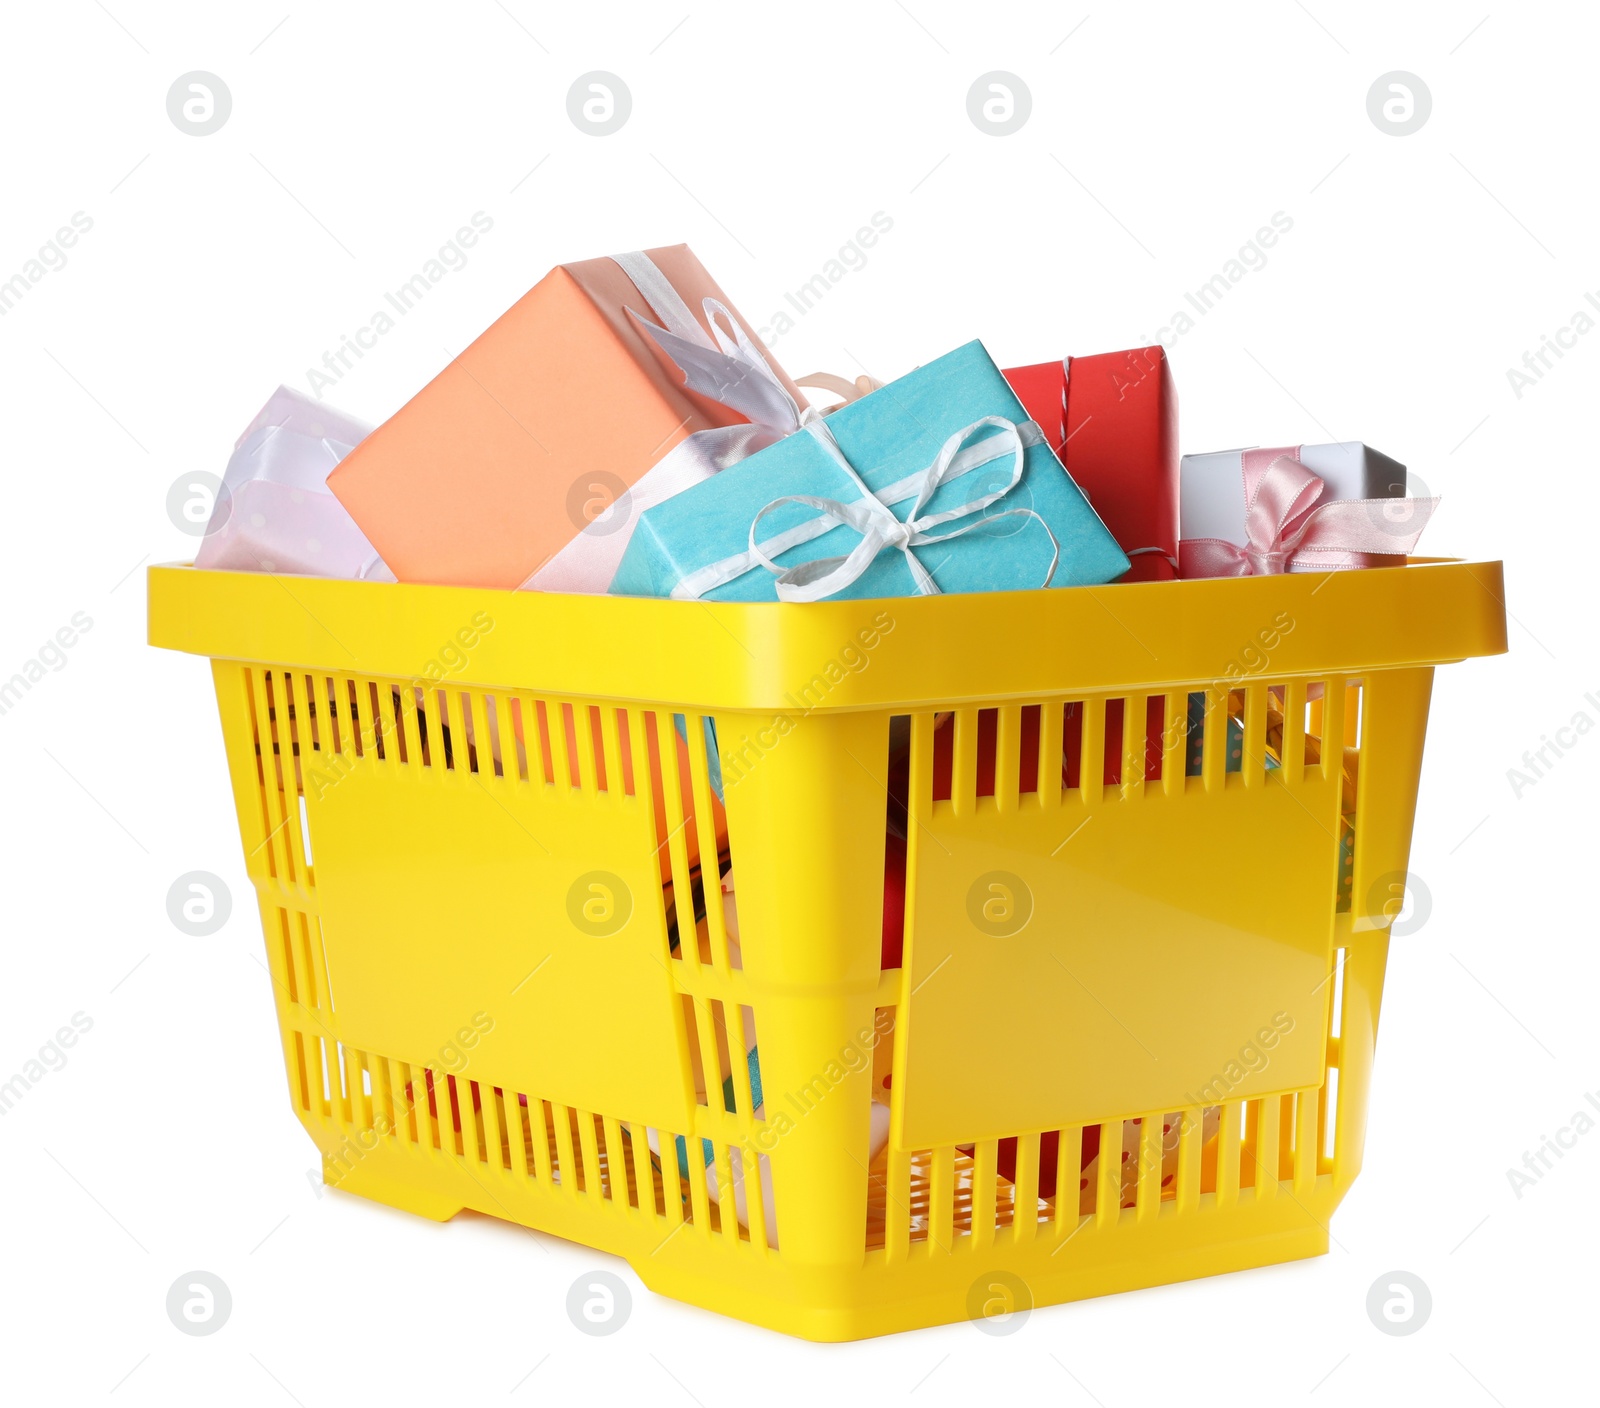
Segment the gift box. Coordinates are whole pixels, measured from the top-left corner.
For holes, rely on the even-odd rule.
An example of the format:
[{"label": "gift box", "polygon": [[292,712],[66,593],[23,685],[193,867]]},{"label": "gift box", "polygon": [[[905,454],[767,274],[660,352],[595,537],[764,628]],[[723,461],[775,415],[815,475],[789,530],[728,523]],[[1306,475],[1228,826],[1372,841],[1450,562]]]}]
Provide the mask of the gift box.
[{"label": "gift box", "polygon": [[1180,577],[1191,578],[1403,565],[1437,504],[1437,499],[1406,499],[1406,467],[1358,441],[1284,448],[1235,450],[1182,457],[1180,471]]},{"label": "gift box", "polygon": [[368,435],[369,427],[337,410],[321,405],[286,387],[279,387],[237,440],[194,565],[208,569],[260,571],[351,579],[391,579],[376,550],[327,486],[328,474]]},{"label": "gift box", "polygon": [[792,382],[778,370],[692,251],[682,245],[557,266],[342,463],[329,484],[402,581],[567,591],[605,591],[641,511],[797,428],[807,404]]},{"label": "gift box", "polygon": [[1176,391],[1164,348],[1153,346],[1008,369],[1004,374],[1068,471],[1132,562],[1128,581],[1171,580],[1177,575],[1179,476]]},{"label": "gift box", "polygon": [[983,347],[976,340],[840,408],[733,467],[644,512],[610,588],[618,594],[743,601],[894,597],[918,593],[1004,590],[1105,583],[1128,571],[1128,560],[1067,473]]}]

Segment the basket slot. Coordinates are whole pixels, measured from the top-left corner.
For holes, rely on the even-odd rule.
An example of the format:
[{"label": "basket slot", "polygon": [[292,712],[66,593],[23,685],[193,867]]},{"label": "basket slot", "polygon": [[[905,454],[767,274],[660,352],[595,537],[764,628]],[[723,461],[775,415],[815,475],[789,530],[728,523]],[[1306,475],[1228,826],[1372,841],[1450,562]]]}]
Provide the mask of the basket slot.
[{"label": "basket slot", "polygon": [[459,696],[468,721],[466,740],[469,763],[472,771],[482,777],[498,777],[504,775],[494,732],[490,725],[490,714],[494,706],[490,696],[477,692],[464,692]]},{"label": "basket slot", "polygon": [[550,711],[545,702],[528,694],[519,694],[516,706],[526,737],[526,747],[538,743],[539,761],[538,773],[534,773],[532,764],[528,765],[528,776],[536,781],[542,781],[546,787],[554,787],[559,774],[555,768],[555,745],[550,736]]},{"label": "basket slot", "polygon": [[1254,1181],[1258,1200],[1268,1200],[1277,1197],[1280,1171],[1281,1101],[1278,1097],[1268,1097],[1251,1102],[1254,1112],[1254,1130],[1253,1149]]},{"label": "basket slot", "polygon": [[572,1112],[564,1105],[547,1101],[551,1133],[555,1147],[554,1164],[558,1171],[557,1181],[568,1196],[576,1198],[583,1185],[584,1171],[579,1165],[574,1142],[576,1130]]},{"label": "basket slot", "polygon": [[1203,1153],[1204,1111],[1201,1107],[1184,1109],[1178,1115],[1179,1125],[1178,1154],[1175,1181],[1175,1196],[1178,1212],[1182,1214],[1191,1213],[1198,1208],[1201,1191]]},{"label": "basket slot", "polygon": [[1204,790],[1209,792],[1220,791],[1225,785],[1228,745],[1229,690],[1211,687],[1204,691],[1204,723],[1201,754],[1201,779]]},{"label": "basket slot", "polygon": [[676,1137],[669,1130],[653,1130],[659,1155],[648,1156],[652,1178],[657,1188],[664,1217],[670,1230],[674,1231],[685,1221],[684,1186],[677,1167],[676,1150]]},{"label": "basket slot", "polygon": [[253,712],[256,728],[255,742],[260,767],[263,840],[257,850],[265,854],[269,876],[289,884],[293,883],[292,859],[282,853],[287,817],[283,767],[275,716],[273,684],[270,671],[252,672],[251,685]]},{"label": "basket slot", "polygon": [[1243,727],[1243,739],[1239,767],[1245,787],[1257,788],[1263,785],[1266,775],[1268,686],[1260,682],[1252,682],[1245,687],[1245,701]]},{"label": "basket slot", "polygon": [[445,1078],[430,1067],[424,1067],[428,1114],[432,1147],[443,1152],[452,1150],[454,1142],[453,1113]]},{"label": "basket slot", "polygon": [[[729,1146],[721,1140],[711,1141],[711,1163],[705,1166],[714,1178],[717,1191],[718,1230],[725,1236],[738,1241],[741,1231],[737,1211]],[[691,1177],[694,1173],[696,1160],[690,1156]],[[703,1142],[699,1146],[703,1161],[705,1147]],[[749,1204],[746,1200],[747,1216]],[[702,1172],[702,1182],[706,1175]]]},{"label": "basket slot", "polygon": [[700,997],[685,995],[692,1015],[691,1035],[695,1040],[699,1062],[696,1091],[698,1105],[709,1107],[712,1103],[712,1092],[717,1090],[717,1106],[721,1104],[720,1088],[722,1076],[715,1021],[711,1008],[711,1000]]},{"label": "basket slot", "polygon": [[[546,701],[547,711],[552,715],[551,726],[552,742],[555,752],[555,776],[563,785],[588,795],[593,795],[593,774],[592,757],[585,759],[583,752],[585,746],[592,751],[592,740],[585,731],[578,728],[575,707],[571,701]],[[554,722],[559,717],[559,727]]]},{"label": "basket slot", "polygon": [[334,752],[344,755],[347,760],[364,756],[367,744],[362,735],[361,713],[356,704],[355,683],[352,677],[341,673],[329,678],[329,718]]},{"label": "basket slot", "polygon": [[619,708],[607,708],[597,711],[600,720],[602,779],[609,787],[613,779],[622,795],[635,796],[635,783],[629,746],[629,716],[627,711]]},{"label": "basket slot", "polygon": [[598,1141],[598,1118],[594,1114],[575,1111],[570,1112],[575,1128],[581,1157],[580,1172],[580,1186],[583,1192],[596,1201],[603,1201],[610,1197],[609,1181],[603,1159],[603,1150]]},{"label": "basket slot", "polygon": [[320,749],[317,689],[310,673],[286,674],[286,679],[292,682],[297,696],[296,706],[291,716],[291,734],[295,743],[295,756],[297,760],[297,785],[303,793],[303,768],[313,761],[310,755]]},{"label": "basket slot", "polygon": [[659,776],[661,793],[655,813],[664,818],[667,834],[657,837],[658,853],[663,859],[663,881],[670,884],[679,940],[675,957],[694,968],[699,966],[697,931],[688,856],[688,831],[694,825],[684,806],[684,794],[675,739],[675,721],[669,713],[651,712],[647,717],[652,772]]},{"label": "basket slot", "polygon": [[975,757],[974,797],[996,797],[998,788],[1002,786],[1003,769],[998,748],[998,707],[978,709]]},{"label": "basket slot", "polygon": [[567,1164],[563,1164],[560,1141],[557,1131],[559,1108],[549,1101],[530,1099],[530,1119],[534,1126],[535,1151],[552,1185],[559,1186],[565,1182],[571,1165],[569,1148]]},{"label": "basket slot", "polygon": [[1061,705],[1063,740],[1062,755],[1063,759],[1062,776],[1063,787],[1066,793],[1077,794],[1081,800],[1083,726],[1085,701],[1067,701]]},{"label": "basket slot", "polygon": [[717,1095],[715,1099],[707,1099],[711,1108],[748,1115],[750,1111],[748,1089],[744,1102],[736,1102],[737,1090],[733,1072],[743,1065],[748,1084],[748,1061],[743,1059],[735,1061],[732,1056],[733,1047],[739,1036],[738,1030],[730,1033],[727,1020],[727,1011],[721,999],[712,998],[708,1002],[716,1049]]},{"label": "basket slot", "polygon": [[1039,715],[1039,738],[1037,784],[1036,788],[1041,806],[1051,808],[1060,806],[1062,796],[1065,750],[1064,705],[1048,703],[1037,707]]},{"label": "basket slot", "polygon": [[727,1034],[730,1051],[749,1054],[731,1061],[731,1077],[734,1108],[742,1114],[754,1119],[757,1104],[752,1081],[758,1086],[761,1081],[753,1010],[747,1006],[724,1009],[731,1014],[732,1022]]},{"label": "basket slot", "polygon": [[1306,700],[1307,684],[1304,680],[1293,680],[1283,687],[1283,727],[1280,758],[1280,774],[1288,783],[1297,784],[1304,780],[1305,772]]},{"label": "basket slot", "polygon": [[881,1242],[889,1261],[898,1263],[907,1257],[912,1239],[911,1173],[913,1156],[890,1145],[881,1165],[869,1171],[869,1190],[867,1216],[867,1247],[874,1248]]},{"label": "basket slot", "polygon": [[1237,1204],[1240,1188],[1242,1133],[1245,1111],[1244,1102],[1230,1102],[1222,1105],[1218,1144],[1216,1196],[1218,1209],[1227,1209]]},{"label": "basket slot", "polygon": [[[730,971],[729,949],[720,879],[720,858],[712,853],[716,843],[716,804],[711,790],[706,720],[698,714],[685,714],[684,729],[689,758],[694,817],[689,823],[695,830],[700,849],[701,881],[712,965],[721,975]],[[709,823],[702,828],[698,823],[703,817]]]},{"label": "basket slot", "polygon": [[377,691],[384,719],[394,743],[394,751],[401,766],[421,765],[422,759],[421,737],[414,694],[409,696],[396,685],[378,684]]},{"label": "basket slot", "polygon": [[[596,739],[597,721],[590,711],[591,707],[571,700],[560,700],[559,705],[561,728],[555,732],[564,749],[566,760],[565,769],[557,762],[557,776],[569,777],[571,788],[587,799],[595,798],[599,789],[596,762]],[[554,708],[557,701],[551,701],[549,707]]]},{"label": "basket slot", "polygon": [[941,1249],[947,1252],[952,1249],[955,1221],[955,1206],[957,1195],[955,1172],[955,1150],[946,1147],[932,1151],[930,1163],[930,1180],[928,1208],[928,1237]]},{"label": "basket slot", "polygon": [[314,1043],[310,1071],[314,1111],[324,1120],[332,1120],[334,1108],[333,1092],[334,1082],[330,1079],[328,1047],[327,1039],[322,1037],[312,1037]]},{"label": "basket slot", "polygon": [[1103,1228],[1115,1222],[1119,1215],[1121,1199],[1120,1162],[1123,1134],[1121,1120],[1098,1125],[1099,1137],[1094,1194],[1096,1225]]},{"label": "basket slot", "polygon": [[1137,800],[1143,797],[1148,769],[1146,728],[1149,697],[1141,693],[1127,695],[1122,710],[1120,773],[1121,795],[1124,800]]},{"label": "basket slot", "polygon": [[[500,1086],[483,1087],[488,1091],[484,1106],[485,1133],[492,1153],[498,1155],[498,1168],[509,1173],[512,1169],[511,1131],[508,1125],[505,1094]],[[495,1160],[492,1155],[490,1161],[493,1165]]]},{"label": "basket slot", "polygon": [[1318,1158],[1318,1172],[1330,1172],[1339,1150],[1336,1135],[1337,1125],[1340,1066],[1330,1063],[1326,1073],[1324,1083],[1319,1093],[1317,1110],[1318,1128],[1317,1142]]},{"label": "basket slot", "polygon": [[363,757],[367,744],[363,739],[360,716],[355,704],[355,682],[351,677],[341,674],[326,678],[326,724],[322,731],[322,757],[309,792],[318,801],[329,786],[344,778],[357,760]]},{"label": "basket slot", "polygon": [[1105,719],[1106,699],[1086,699],[1079,708],[1081,723],[1079,754],[1079,773],[1077,788],[1080,800],[1087,805],[1097,804],[1102,800],[1105,769]]},{"label": "basket slot", "polygon": [[1162,1195],[1165,1134],[1170,1126],[1166,1117],[1161,1115],[1145,1115],[1139,1124],[1135,1194],[1138,1222],[1147,1222],[1155,1217],[1158,1212]]},{"label": "basket slot", "polygon": [[475,693],[470,696],[475,737],[478,754],[478,770],[481,775],[498,777],[503,780],[517,778],[516,758],[507,759],[502,742],[502,696],[489,693]]},{"label": "basket slot", "polygon": [[1161,777],[1163,793],[1168,796],[1180,795],[1186,787],[1186,761],[1188,746],[1188,694],[1183,691],[1169,691],[1164,695],[1163,722],[1161,734]]},{"label": "basket slot", "polygon": [[1313,1189],[1319,1170],[1320,1134],[1320,1090],[1311,1089],[1297,1092],[1293,1176],[1295,1192],[1300,1196],[1308,1195]]},{"label": "basket slot", "polygon": [[689,1135],[664,1147],[664,1159],[671,1159],[672,1176],[678,1179],[681,1185],[686,1185],[689,1208],[686,1220],[692,1222],[701,1237],[709,1239],[713,1229],[712,1218],[713,1208],[710,1202],[704,1174],[704,1146],[698,1138]]},{"label": "basket slot", "polygon": [[[1040,704],[1001,706],[999,750],[1002,758],[1016,757],[1015,765],[1007,761],[1004,768],[1007,778],[1015,776],[1018,797],[1038,795],[1041,785],[1041,755],[1039,746],[1043,708]],[[1010,740],[1014,734],[1015,744]]]},{"label": "basket slot", "polygon": [[[1016,810],[1023,783],[1021,776],[1022,738],[1022,709],[1019,704],[1000,705],[994,712],[996,733],[993,789],[997,810],[1002,814],[1010,814]],[[1037,771],[1035,767],[1035,777],[1027,780],[1035,784]]]},{"label": "basket slot", "polygon": [[425,768],[437,766],[442,770],[444,766],[443,751],[439,746],[439,732],[436,719],[430,716],[436,707],[428,698],[428,692],[417,686],[410,686],[399,690],[401,709],[410,715],[415,729],[416,748],[411,754],[412,762]]},{"label": "basket slot", "polygon": [[362,1130],[374,1129],[374,1113],[371,1072],[365,1052],[346,1047],[344,1053],[352,1121]]},{"label": "basket slot", "polygon": [[607,760],[604,736],[604,712],[599,706],[589,705],[586,710],[588,727],[584,731],[583,757],[595,791],[605,793],[609,791],[609,780],[616,775],[615,756]]},{"label": "basket slot", "polygon": [[477,732],[472,723],[469,696],[465,691],[438,691],[440,714],[447,730],[444,741],[447,767],[455,771],[468,774],[477,772],[476,749]]},{"label": "basket slot", "polygon": [[1040,1217],[1038,1193],[1040,1157],[1040,1137],[1036,1134],[1020,1135],[1016,1142],[1016,1164],[1011,1221],[1015,1231],[1015,1239],[1019,1244],[1034,1240]]},{"label": "basket slot", "polygon": [[993,1243],[999,1208],[997,1201],[997,1139],[977,1141],[974,1147],[973,1164],[970,1180],[970,1219],[969,1228],[974,1247],[981,1250]]},{"label": "basket slot", "polygon": [[417,1092],[417,1103],[420,1144],[441,1151],[444,1145],[440,1115],[440,1091],[437,1087],[433,1071],[425,1066],[413,1068],[421,1074],[421,1085]]},{"label": "basket slot", "polygon": [[[310,844],[306,839],[306,794],[298,737],[300,732],[294,723],[294,675],[282,675],[278,680],[282,689],[282,697],[275,712],[288,714],[287,746],[293,761],[294,791],[282,790],[278,796],[285,826],[285,841],[283,845],[286,875],[306,893],[310,892]],[[287,782],[291,772],[289,765],[282,767],[282,780]],[[277,727],[277,739],[286,738],[281,719]],[[305,766],[310,766],[309,749]]]},{"label": "basket slot", "polygon": [[[457,1081],[452,1074],[444,1074],[442,1087],[436,1080],[435,1089],[439,1096],[440,1131],[446,1153],[452,1149],[458,1158],[465,1156],[466,1142],[463,1137],[463,1115]],[[448,1121],[448,1133],[445,1127]]]},{"label": "basket slot", "polygon": [[317,971],[316,948],[311,939],[309,917],[304,910],[285,911],[285,920],[292,936],[291,944],[292,958],[299,972],[298,988],[302,1005],[309,1011],[316,1011],[323,1008],[322,994],[323,984]]},{"label": "basket slot", "polygon": [[971,707],[955,709],[951,726],[954,730],[951,747],[952,765],[950,800],[956,816],[970,816],[975,808],[979,751],[980,711]]},{"label": "basket slot", "polygon": [[542,1118],[542,1108],[537,1100],[532,1100],[524,1093],[507,1091],[504,1096],[507,1138],[513,1152],[512,1170],[532,1181],[549,1181],[547,1170],[541,1171],[540,1146],[542,1139],[536,1123]]},{"label": "basket slot", "polygon": [[[295,675],[288,671],[280,671],[274,676],[275,694],[274,725],[282,767],[283,789],[288,792],[288,781],[292,777],[295,794],[303,793],[301,747],[302,720],[299,716],[305,708],[303,699],[296,701],[301,692]],[[309,738],[306,749],[309,754]]]},{"label": "basket slot", "polygon": [[627,1152],[620,1123],[614,1116],[596,1116],[597,1134],[601,1143],[604,1178],[607,1196],[612,1200],[635,1209],[639,1206],[637,1192],[630,1179]]},{"label": "basket slot", "polygon": [[348,692],[343,676],[329,674],[321,677],[321,687],[318,692],[319,738],[320,747],[325,754],[353,754],[352,729],[348,708]]},{"label": "basket slot", "polygon": [[[466,1092],[462,1098],[470,1105],[470,1115],[478,1162],[488,1164],[493,1162],[491,1151],[499,1142],[493,1126],[493,1115],[488,1106],[490,1102],[486,1087],[474,1080],[468,1080]],[[469,1145],[474,1141],[467,1140]]]},{"label": "basket slot", "polygon": [[730,1152],[743,1176],[750,1242],[763,1253],[776,1247],[778,1234],[776,1223],[776,1194],[773,1195],[773,1226],[767,1223],[766,1190],[772,1186],[772,1172],[768,1156],[758,1153],[748,1157],[746,1151],[735,1149]]},{"label": "basket slot", "polygon": [[379,690],[377,680],[359,680],[353,684],[366,722],[365,731],[366,746],[378,753],[378,759],[390,772],[400,763],[400,736],[394,722],[394,707],[387,690]]},{"label": "basket slot", "polygon": [[418,1130],[417,1100],[414,1089],[412,1069],[407,1062],[397,1060],[395,1064],[397,1076],[396,1102],[394,1120],[397,1134],[414,1145],[422,1143]]},{"label": "basket slot", "polygon": [[289,1004],[300,1005],[300,985],[294,951],[293,931],[289,911],[277,906],[274,911],[277,917],[278,937],[278,953],[274,954],[272,946],[267,949],[273,973],[274,984]]},{"label": "basket slot", "polygon": [[300,1109],[309,1113],[312,1109],[311,1090],[306,1049],[306,1036],[296,1029],[292,1034],[292,1041],[286,1042],[292,1053],[293,1068],[291,1086],[291,1093],[297,1097]]},{"label": "basket slot", "polygon": [[1058,1132],[1053,1212],[1058,1240],[1063,1240],[1077,1231],[1081,1225],[1082,1212],[1093,1212],[1092,1202],[1088,1208],[1084,1207],[1086,1195],[1093,1193],[1082,1171],[1082,1128],[1077,1126]]},{"label": "basket slot", "polygon": [[1346,727],[1346,708],[1348,691],[1344,679],[1330,678],[1326,683],[1321,701],[1320,738],[1320,767],[1324,780],[1336,781],[1341,777],[1343,764],[1342,751]]},{"label": "basket slot", "polygon": [[400,1132],[395,1099],[394,1074],[394,1063],[387,1057],[375,1057],[377,1063],[376,1072],[375,1101],[377,1108],[377,1118],[387,1139],[398,1142]]}]

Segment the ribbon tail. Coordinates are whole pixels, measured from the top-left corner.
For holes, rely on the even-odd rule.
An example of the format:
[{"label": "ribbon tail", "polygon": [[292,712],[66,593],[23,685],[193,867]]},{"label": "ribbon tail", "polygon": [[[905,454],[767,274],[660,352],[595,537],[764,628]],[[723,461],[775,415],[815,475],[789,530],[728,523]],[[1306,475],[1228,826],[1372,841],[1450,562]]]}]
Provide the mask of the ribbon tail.
[{"label": "ribbon tail", "polygon": [[1290,541],[1285,543],[1292,566],[1300,568],[1326,568],[1359,567],[1366,555],[1410,555],[1437,507],[1439,499],[1368,499],[1331,501],[1315,509]]},{"label": "ribbon tail", "polygon": [[739,462],[782,437],[766,426],[745,423],[702,430],[687,436],[553,556],[534,570],[518,590],[602,593],[610,586],[640,516],[648,509]]}]

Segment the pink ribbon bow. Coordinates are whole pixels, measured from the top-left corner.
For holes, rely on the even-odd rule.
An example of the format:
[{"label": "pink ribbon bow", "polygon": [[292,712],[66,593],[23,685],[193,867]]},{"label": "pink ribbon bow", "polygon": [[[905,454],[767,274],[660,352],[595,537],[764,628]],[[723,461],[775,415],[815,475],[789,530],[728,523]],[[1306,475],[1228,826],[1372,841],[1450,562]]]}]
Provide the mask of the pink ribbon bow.
[{"label": "pink ribbon bow", "polygon": [[1222,539],[1186,539],[1179,544],[1186,578],[1282,574],[1295,567],[1339,571],[1364,566],[1364,555],[1407,555],[1415,546],[1440,500],[1403,498],[1348,500],[1329,499],[1326,484],[1286,449],[1243,451],[1246,545],[1242,547]]}]

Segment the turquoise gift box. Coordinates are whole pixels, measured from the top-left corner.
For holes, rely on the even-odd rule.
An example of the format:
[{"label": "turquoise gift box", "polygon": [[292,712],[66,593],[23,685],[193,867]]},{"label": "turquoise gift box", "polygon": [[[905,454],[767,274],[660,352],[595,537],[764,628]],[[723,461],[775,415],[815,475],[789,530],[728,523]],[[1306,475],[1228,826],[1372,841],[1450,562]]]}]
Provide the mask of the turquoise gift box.
[{"label": "turquoise gift box", "polygon": [[753,523],[757,544],[781,570],[806,599],[898,597],[933,588],[945,592],[999,591],[1107,583],[1127,572],[1130,562],[1044,440],[981,343],[974,340],[643,512],[610,588],[613,594],[740,601],[779,600],[778,577],[749,550]]}]

